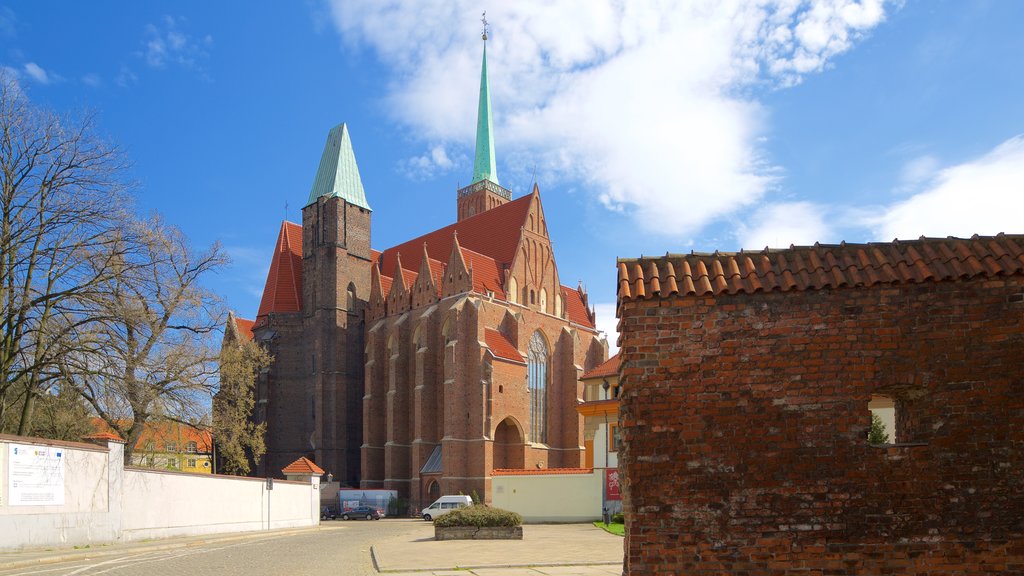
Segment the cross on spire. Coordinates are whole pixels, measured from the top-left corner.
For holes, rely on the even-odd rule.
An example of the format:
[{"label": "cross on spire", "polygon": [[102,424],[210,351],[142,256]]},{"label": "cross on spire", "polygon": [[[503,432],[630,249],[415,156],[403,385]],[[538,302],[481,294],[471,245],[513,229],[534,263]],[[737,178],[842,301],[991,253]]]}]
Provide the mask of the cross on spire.
[{"label": "cross on spire", "polygon": [[488,29],[489,31],[488,23],[486,19],[486,10],[482,14],[481,23],[482,21],[482,38],[485,42],[488,38]]}]

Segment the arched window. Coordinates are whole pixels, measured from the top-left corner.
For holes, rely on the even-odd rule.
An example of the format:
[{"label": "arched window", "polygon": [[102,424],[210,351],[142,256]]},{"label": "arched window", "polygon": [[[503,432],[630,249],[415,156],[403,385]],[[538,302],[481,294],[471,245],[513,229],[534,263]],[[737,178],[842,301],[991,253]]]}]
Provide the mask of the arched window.
[{"label": "arched window", "polygon": [[349,283],[347,290],[346,310],[351,313],[355,313],[356,303],[356,289],[353,283]]},{"label": "arched window", "polygon": [[535,302],[535,291],[531,289],[529,292],[529,301],[531,305],[536,303]]},{"label": "arched window", "polygon": [[563,317],[562,302],[562,298],[560,294],[556,294],[554,301],[554,315],[559,317]]},{"label": "arched window", "polygon": [[510,303],[516,303],[518,299],[518,285],[516,280],[513,276],[509,278],[508,288],[507,292]]},{"label": "arched window", "polygon": [[548,360],[549,356],[548,347],[542,334],[538,331],[532,335],[528,350],[528,388],[530,395],[530,441],[537,443],[546,443]]},{"label": "arched window", "polygon": [[539,295],[539,307],[542,312],[547,312],[547,293],[545,288],[541,288]]}]

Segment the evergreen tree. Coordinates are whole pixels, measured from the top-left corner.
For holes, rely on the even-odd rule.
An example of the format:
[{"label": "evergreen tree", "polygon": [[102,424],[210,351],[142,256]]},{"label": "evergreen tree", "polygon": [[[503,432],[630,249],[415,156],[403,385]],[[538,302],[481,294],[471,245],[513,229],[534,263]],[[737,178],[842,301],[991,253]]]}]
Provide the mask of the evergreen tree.
[{"label": "evergreen tree", "polygon": [[889,442],[889,436],[885,425],[880,417],[876,414],[872,413],[871,425],[868,436],[868,440],[870,444],[884,444]]}]

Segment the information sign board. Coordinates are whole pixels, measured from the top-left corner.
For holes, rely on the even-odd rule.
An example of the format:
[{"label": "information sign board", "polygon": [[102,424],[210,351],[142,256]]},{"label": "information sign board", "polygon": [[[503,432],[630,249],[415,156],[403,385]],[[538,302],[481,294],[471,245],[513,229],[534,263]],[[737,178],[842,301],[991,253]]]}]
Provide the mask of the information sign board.
[{"label": "information sign board", "polygon": [[8,505],[63,505],[65,498],[65,467],[66,453],[65,448],[17,444],[9,444],[8,472]]}]

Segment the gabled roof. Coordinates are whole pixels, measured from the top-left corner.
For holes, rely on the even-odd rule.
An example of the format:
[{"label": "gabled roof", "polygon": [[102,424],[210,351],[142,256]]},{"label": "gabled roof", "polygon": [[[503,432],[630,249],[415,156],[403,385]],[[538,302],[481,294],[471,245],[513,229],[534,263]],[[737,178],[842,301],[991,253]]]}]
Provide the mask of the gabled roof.
[{"label": "gabled roof", "polygon": [[584,302],[582,292],[578,289],[574,289],[563,285],[561,289],[566,310],[566,317],[574,323],[592,328],[596,328],[596,324],[592,319]]},{"label": "gabled roof", "polygon": [[522,364],[524,360],[522,356],[511,342],[502,334],[498,331],[490,328],[484,328],[485,343],[491,352],[497,359],[507,360]]},{"label": "gabled roof", "polygon": [[757,252],[668,255],[635,259],[618,259],[618,297],[620,301],[678,295],[697,296],[778,291],[803,291],[847,287],[867,287],[879,284],[917,283],[1024,274],[1024,235],[1000,235],[983,237],[976,235],[969,239],[953,238],[921,238],[917,240],[880,243],[801,246],[778,250],[767,249]]},{"label": "gabled roof", "polygon": [[272,312],[281,313],[301,311],[302,285],[302,230],[301,225],[286,221],[282,223],[256,320]]},{"label": "gabled roof", "polygon": [[598,366],[584,373],[580,378],[581,379],[601,378],[618,375],[620,364],[620,358],[619,354],[616,354]]},{"label": "gabled roof", "polygon": [[394,269],[396,256],[400,254],[404,266],[417,271],[425,242],[431,259],[447,262],[452,250],[453,236],[457,232],[461,247],[492,259],[499,265],[512,263],[533,195],[530,194],[385,250],[381,255],[381,270],[391,274]]},{"label": "gabled roof", "polygon": [[[162,420],[147,422],[144,426],[141,434],[135,445],[135,450],[146,451],[148,442],[153,442],[153,451],[158,452],[171,452],[182,453],[186,451],[189,442],[196,442],[196,453],[210,453],[212,449],[212,436],[210,431],[171,421]],[[97,431],[92,437],[98,437],[102,435],[111,435],[114,439],[121,440],[104,420],[98,417],[91,417],[92,428]],[[167,450],[167,444],[173,444],[174,450]],[[118,421],[119,426],[129,425],[128,420],[123,423]]]},{"label": "gabled roof", "polygon": [[369,210],[370,208],[366,199],[349,134],[346,124],[342,123],[330,130],[327,139],[319,167],[306,205],[315,203],[319,197],[340,197],[349,203]]},{"label": "gabled roof", "polygon": [[242,317],[234,317],[235,323],[239,333],[243,337],[252,340],[254,336],[252,331],[255,321],[241,318]]},{"label": "gabled roof", "polygon": [[301,457],[290,464],[283,469],[282,468],[282,473],[287,474],[299,475],[303,474],[320,475],[324,474],[324,470],[319,467],[312,461],[305,457]]}]

